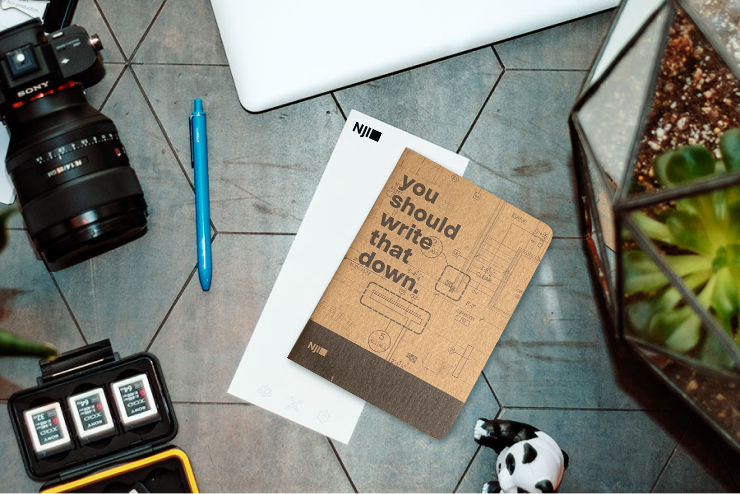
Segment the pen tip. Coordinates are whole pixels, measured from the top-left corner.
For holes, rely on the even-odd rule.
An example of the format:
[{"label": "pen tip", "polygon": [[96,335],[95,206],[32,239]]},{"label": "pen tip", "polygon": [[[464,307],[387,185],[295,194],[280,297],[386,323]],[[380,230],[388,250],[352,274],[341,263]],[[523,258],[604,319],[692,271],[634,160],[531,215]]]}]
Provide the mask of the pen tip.
[{"label": "pen tip", "polygon": [[199,98],[194,100],[194,112],[203,112],[203,104],[202,99]]}]

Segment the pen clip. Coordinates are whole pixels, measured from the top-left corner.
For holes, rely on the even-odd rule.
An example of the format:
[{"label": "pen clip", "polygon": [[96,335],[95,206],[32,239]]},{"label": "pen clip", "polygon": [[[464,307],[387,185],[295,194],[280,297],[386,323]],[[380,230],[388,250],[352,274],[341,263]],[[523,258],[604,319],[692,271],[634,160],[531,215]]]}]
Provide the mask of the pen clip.
[{"label": "pen clip", "polygon": [[194,141],[193,136],[192,117],[193,119],[192,114],[189,119],[190,138],[191,150],[191,168],[194,168]]}]

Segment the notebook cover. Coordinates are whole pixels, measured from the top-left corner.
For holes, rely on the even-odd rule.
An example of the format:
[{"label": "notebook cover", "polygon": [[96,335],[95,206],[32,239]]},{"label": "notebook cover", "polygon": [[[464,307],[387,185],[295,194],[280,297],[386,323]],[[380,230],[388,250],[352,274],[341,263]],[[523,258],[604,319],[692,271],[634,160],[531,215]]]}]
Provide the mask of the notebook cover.
[{"label": "notebook cover", "polygon": [[552,231],[547,225],[417,153],[406,149],[295,345],[288,358],[436,439],[444,437],[452,426],[551,241]]}]

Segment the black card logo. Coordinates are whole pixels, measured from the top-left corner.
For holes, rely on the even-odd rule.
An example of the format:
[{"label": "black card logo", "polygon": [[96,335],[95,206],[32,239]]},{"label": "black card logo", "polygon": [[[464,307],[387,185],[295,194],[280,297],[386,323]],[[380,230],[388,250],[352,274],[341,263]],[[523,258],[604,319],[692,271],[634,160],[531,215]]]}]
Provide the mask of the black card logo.
[{"label": "black card logo", "polygon": [[361,137],[367,137],[372,140],[378,142],[382,134],[382,133],[365,125],[362,125],[356,122],[353,127],[353,131],[357,132]]}]

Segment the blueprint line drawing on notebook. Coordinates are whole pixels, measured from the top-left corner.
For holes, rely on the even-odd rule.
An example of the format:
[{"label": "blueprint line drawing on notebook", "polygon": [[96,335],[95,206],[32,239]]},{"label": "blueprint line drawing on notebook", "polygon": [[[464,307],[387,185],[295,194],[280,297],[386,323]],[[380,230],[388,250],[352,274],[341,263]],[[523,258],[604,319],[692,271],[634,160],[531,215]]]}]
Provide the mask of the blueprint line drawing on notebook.
[{"label": "blueprint line drawing on notebook", "polygon": [[459,0],[455,2],[440,0],[375,0],[371,3],[334,0],[315,0],[310,2],[239,0],[211,0],[213,9],[241,104],[250,112],[259,112],[496,42],[615,7],[620,0],[519,0],[515,2],[499,0]]}]

